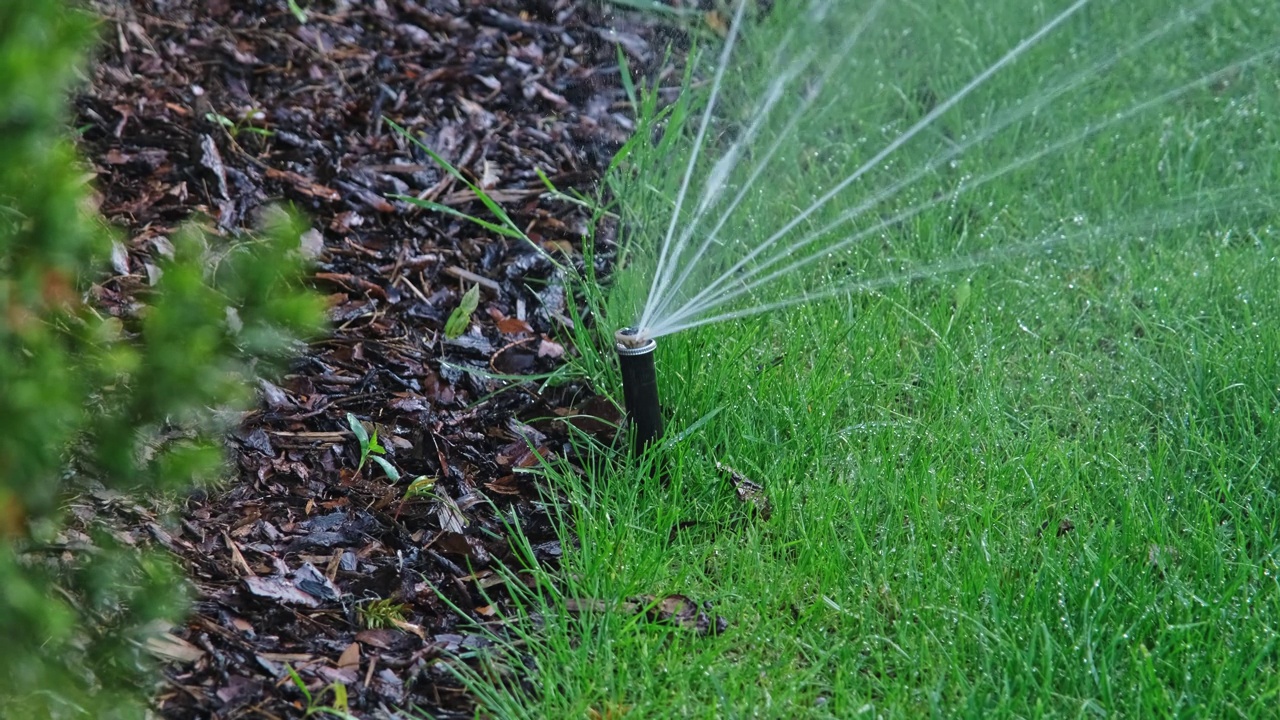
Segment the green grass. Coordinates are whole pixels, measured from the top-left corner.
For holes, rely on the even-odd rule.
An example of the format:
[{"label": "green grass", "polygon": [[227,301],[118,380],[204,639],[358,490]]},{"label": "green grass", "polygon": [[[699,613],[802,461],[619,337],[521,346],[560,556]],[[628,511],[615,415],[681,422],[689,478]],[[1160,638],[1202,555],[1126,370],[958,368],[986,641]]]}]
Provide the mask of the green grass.
[{"label": "green grass", "polygon": [[[640,461],[581,440],[592,462],[583,475],[556,464],[544,472],[559,495],[567,549],[561,571],[532,568],[537,590],[523,595],[506,628],[521,640],[472,682],[489,712],[500,717],[751,717],[1267,716],[1280,706],[1280,445],[1280,270],[1274,195],[1280,162],[1280,66],[1272,57],[899,225],[805,273],[740,301],[738,308],[956,258],[998,256],[1064,224],[1088,233],[1045,252],[1019,252],[960,274],[917,280],[663,337],[657,354],[670,443]],[[732,238],[756,242],[923,114],[921,97],[945,97],[1064,3],[940,2],[888,6],[857,56],[867,65],[785,139],[781,167],[733,224]],[[929,177],[890,205],[903,209],[1108,116],[1274,43],[1280,8],[1275,3],[1222,1],[1204,19],[1125,60],[1110,74]],[[702,98],[692,92],[663,119],[645,107],[638,140],[620,157],[613,178],[634,242],[609,290],[594,348],[584,329],[582,366],[619,398],[603,337],[634,319],[650,279],[653,249],[665,230]],[[1057,63],[1075,51],[1079,68],[1130,41],[1166,14],[1168,1],[1136,0],[1098,5],[943,119],[940,128],[849,195],[854,203],[1073,71]],[[674,593],[712,602],[730,628],[716,637],[644,621],[621,606],[625,598]],[[783,31],[766,24],[749,37],[711,142],[719,144],[769,76],[764,62]],[[774,509],[766,521],[750,511],[715,467],[719,460],[763,485]],[[828,20],[826,36],[807,28],[806,44],[826,53],[841,29]],[[727,246],[705,261],[724,268],[736,250]]]}]

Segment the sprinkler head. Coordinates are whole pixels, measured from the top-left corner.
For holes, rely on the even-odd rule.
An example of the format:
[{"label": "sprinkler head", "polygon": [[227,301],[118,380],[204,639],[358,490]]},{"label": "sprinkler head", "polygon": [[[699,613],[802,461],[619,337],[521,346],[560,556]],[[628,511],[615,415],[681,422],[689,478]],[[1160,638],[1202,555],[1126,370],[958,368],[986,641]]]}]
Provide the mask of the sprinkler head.
[{"label": "sprinkler head", "polygon": [[656,346],[656,342],[650,339],[643,333],[632,327],[625,327],[615,332],[615,340],[618,345],[627,349],[642,352],[651,352]]},{"label": "sprinkler head", "polygon": [[615,350],[619,357],[626,411],[635,429],[635,440],[634,451],[638,456],[647,447],[661,438],[663,427],[659,404],[654,355],[656,342],[634,328],[623,328],[615,333]]}]

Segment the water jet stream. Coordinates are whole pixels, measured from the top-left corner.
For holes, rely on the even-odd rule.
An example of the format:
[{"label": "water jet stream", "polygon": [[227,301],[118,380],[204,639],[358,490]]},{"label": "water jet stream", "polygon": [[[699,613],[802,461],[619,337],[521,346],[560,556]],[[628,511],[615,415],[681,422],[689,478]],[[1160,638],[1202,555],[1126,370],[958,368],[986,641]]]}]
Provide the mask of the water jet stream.
[{"label": "water jet stream", "polygon": [[[885,3],[885,0],[876,0],[849,34],[844,44],[837,53],[835,62],[831,62],[810,90],[805,95],[763,156],[755,165],[751,173],[729,206],[721,212],[719,221],[706,235],[704,240],[666,294],[651,309],[648,304],[640,322],[642,327],[649,321],[664,314],[675,297],[675,291],[682,287],[694,269],[697,259],[707,252],[732,214],[740,205],[809,108],[839,69],[843,61],[854,49]],[[684,232],[691,237],[701,218],[695,218]]]},{"label": "water jet stream", "polygon": [[[819,291],[708,317],[692,320],[664,328],[663,335],[684,331],[702,326],[756,315],[816,301],[858,293],[871,292],[912,282],[984,267],[1013,258],[1048,252],[1058,246],[1086,247],[1093,243],[1132,235],[1140,231],[1153,232],[1178,227],[1201,215],[1249,208],[1274,210],[1273,198],[1240,199],[1239,195],[1246,188],[1234,187],[1218,191],[1231,200],[1205,207],[1205,194],[1179,199],[1167,208],[1151,212],[1139,219],[1071,233],[1057,230],[1042,234],[1034,240],[1008,245],[910,270],[885,275],[875,279],[834,286]],[[1189,207],[1193,201],[1198,207]]]},{"label": "water jet stream", "polygon": [[[838,220],[784,248],[782,254],[764,263],[749,268],[747,272],[735,277],[740,285],[785,257],[806,247],[840,225],[851,221],[970,149],[989,140],[1005,129],[1036,113],[1068,93],[1101,76],[1105,70],[1124,58],[1192,20],[1217,0],[1202,0],[1198,6],[1188,10],[1125,47],[1037,96],[1034,100],[990,124],[975,136],[936,157],[908,176],[881,190],[852,209],[842,214]],[[755,171],[731,206],[722,215],[720,221],[688,263],[680,277],[669,289],[668,294],[656,303],[657,308],[650,319],[666,317],[677,292],[693,271],[699,257],[709,249],[717,234],[763,168],[763,162]],[[714,279],[703,289],[677,309],[675,316],[694,314],[723,303],[717,299],[717,292],[741,267],[735,266]],[[781,134],[765,161],[781,143]],[[1075,137],[1081,141],[1092,133],[1084,132]],[[696,218],[685,233],[691,233],[698,222]],[[1166,101],[1172,97],[1163,97],[1156,102]],[[749,255],[740,266],[750,260]]]},{"label": "water jet stream", "polygon": [[[820,197],[725,273],[732,275],[788,233],[903,145],[912,139],[997,73],[1015,61],[1092,0],[1076,0],[1073,4],[1050,20],[973,78],[957,92],[933,108],[923,117],[837,185]],[[656,297],[661,297],[666,283],[660,283],[666,269],[670,240],[679,217],[684,195],[700,149],[709,117],[708,112],[696,138],[690,164],[685,175],[667,236],[663,243],[658,266],[650,293],[650,303]],[[722,62],[727,62],[727,51],[731,50],[741,18],[741,2]],[[725,70],[723,63],[717,70],[712,98],[707,110],[712,109]],[[646,307],[640,322],[641,329],[647,328],[652,318],[652,309]]]},{"label": "water jet stream", "polygon": [[[660,295],[664,288],[660,284],[663,270],[668,259],[668,249],[673,236],[703,143],[704,139],[712,118],[723,80],[745,14],[746,0],[740,0],[717,68],[712,87],[711,95],[702,117],[688,165],[685,172],[660,255],[650,295]],[[644,323],[640,325],[643,330]]]},{"label": "water jet stream", "polygon": [[[667,318],[646,329],[648,336],[657,337],[678,331],[684,321],[716,308],[846,248],[880,231],[908,220],[926,211],[1054,154],[1069,148],[1092,136],[1170,101],[1193,90],[1206,86],[1240,69],[1266,59],[1280,56],[1280,45],[1277,45],[1138,104],[1104,121],[1088,126],[1075,134],[1015,160],[960,187],[950,193],[902,211],[832,245],[823,246],[816,252],[770,273],[762,278],[750,280],[757,274],[789,257],[791,253],[808,245],[851,220],[925,174],[926,170],[918,173],[867,200],[789,249],[752,268],[750,272],[739,278],[740,284],[734,289],[706,298],[700,295]],[[972,145],[958,146],[960,153]]]}]

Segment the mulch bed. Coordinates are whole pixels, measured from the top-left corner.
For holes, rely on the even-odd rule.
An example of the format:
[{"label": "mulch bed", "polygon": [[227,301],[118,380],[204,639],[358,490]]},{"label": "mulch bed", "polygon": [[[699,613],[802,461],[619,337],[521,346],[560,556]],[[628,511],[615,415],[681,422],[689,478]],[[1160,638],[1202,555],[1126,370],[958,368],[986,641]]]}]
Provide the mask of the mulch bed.
[{"label": "mulch bed", "polygon": [[[439,717],[472,716],[472,704],[442,662],[486,643],[474,626],[496,617],[490,602],[504,593],[494,565],[512,559],[506,536],[509,518],[517,518],[541,562],[554,564],[562,551],[540,504],[546,491],[520,470],[568,449],[562,415],[617,412],[581,382],[538,393],[535,386],[492,378],[549,372],[565,359],[569,302],[562,277],[532,248],[447,215],[419,210],[388,196],[413,195],[483,217],[473,193],[391,130],[384,117],[408,128],[490,193],[542,248],[581,264],[583,242],[592,242],[584,209],[547,196],[538,169],[560,188],[590,192],[631,127],[616,56],[620,44],[634,71],[660,77],[667,38],[643,15],[604,15],[599,4],[569,0],[379,0],[319,2],[302,23],[282,0],[103,0],[102,51],[76,107],[83,149],[96,172],[101,211],[123,231],[111,260],[116,274],[94,286],[100,307],[121,317],[139,313],[137,297],[156,277],[154,259],[169,250],[169,237],[194,216],[226,234],[252,227],[262,208],[287,201],[314,223],[301,249],[316,259],[315,286],[327,296],[332,329],[277,383],[260,383],[260,408],[247,417],[230,442],[238,476],[223,488],[193,495],[176,523],[158,523],[155,513],[114,496],[95,498],[132,518],[135,539],[162,545],[181,559],[195,588],[195,610],[154,649],[170,661],[155,707],[164,717],[296,717],[304,705],[285,668],[294,668],[315,693],[334,682],[345,686],[357,717],[396,717],[416,705]],[[352,412],[377,433],[404,479],[395,485],[373,466],[356,473],[359,448],[344,418]],[[467,287],[479,282],[484,293],[470,333],[446,341],[443,324]],[[359,610],[378,598],[404,605],[404,616],[371,629]],[[605,224],[594,237],[598,259],[607,265],[615,229]],[[420,476],[435,480],[429,494],[406,498],[407,482]]]}]

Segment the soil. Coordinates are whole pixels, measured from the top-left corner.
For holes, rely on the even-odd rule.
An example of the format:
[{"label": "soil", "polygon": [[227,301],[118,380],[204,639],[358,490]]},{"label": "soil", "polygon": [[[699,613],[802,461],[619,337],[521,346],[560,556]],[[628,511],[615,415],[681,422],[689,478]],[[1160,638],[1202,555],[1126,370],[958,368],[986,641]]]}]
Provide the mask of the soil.
[{"label": "soil", "polygon": [[[75,108],[84,152],[95,173],[101,211],[120,231],[109,276],[94,287],[100,306],[114,315],[134,315],[173,233],[194,217],[226,235],[252,228],[265,207],[287,202],[311,218],[300,250],[315,259],[314,286],[327,297],[332,331],[309,347],[284,378],[259,384],[260,403],[228,441],[236,476],[219,488],[193,494],[172,522],[130,500],[94,496],[100,507],[126,507],[131,539],[165,547],[181,560],[193,585],[194,611],[152,648],[167,663],[155,710],[167,718],[299,717],[307,702],[288,674],[291,667],[323,705],[333,700],[323,689],[341,683],[355,717],[404,717],[416,706],[438,717],[472,717],[474,706],[447,666],[487,642],[479,628],[496,621],[504,594],[498,563],[514,564],[506,530],[516,518],[540,562],[554,566],[563,549],[542,509],[549,490],[521,470],[570,451],[561,417],[583,413],[618,421],[617,408],[581,381],[538,392],[538,385],[493,378],[551,372],[576,350],[566,345],[573,301],[551,263],[531,246],[445,214],[416,208],[393,196],[411,195],[482,217],[487,213],[470,190],[393,130],[391,121],[414,133],[496,200],[543,250],[581,265],[586,242],[606,269],[617,230],[606,221],[592,232],[587,210],[547,194],[539,170],[558,188],[594,194],[603,170],[632,127],[619,71],[618,46],[637,75],[673,77],[664,52],[671,39],[649,16],[606,12],[598,3],[573,0],[340,0],[316,4],[301,22],[284,0],[111,0],[97,3],[104,45]],[[374,431],[403,479],[394,483],[373,462],[358,471],[359,449],[347,413]],[[455,340],[444,339],[444,321],[473,283],[483,291],[470,331]]]}]

